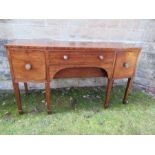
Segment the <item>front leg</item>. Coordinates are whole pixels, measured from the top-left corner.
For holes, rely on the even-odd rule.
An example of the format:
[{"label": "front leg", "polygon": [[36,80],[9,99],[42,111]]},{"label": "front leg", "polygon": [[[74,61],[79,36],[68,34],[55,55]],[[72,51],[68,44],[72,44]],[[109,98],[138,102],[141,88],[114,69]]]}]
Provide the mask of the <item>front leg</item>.
[{"label": "front leg", "polygon": [[123,100],[123,104],[124,104],[128,103],[128,99],[127,101],[129,93],[132,85],[133,77],[130,78],[128,78],[127,86],[126,87],[125,94]]},{"label": "front leg", "polygon": [[104,108],[107,108],[109,104],[109,100],[110,96],[113,83],[113,79],[111,78],[109,79],[108,80],[108,85],[107,83],[106,93],[104,105]]},{"label": "front leg", "polygon": [[45,84],[45,91],[46,97],[46,101],[48,112],[49,115],[51,113],[51,109],[50,98],[50,81],[46,81]]},{"label": "front leg", "polygon": [[21,101],[20,92],[19,88],[19,84],[13,81],[13,85],[15,96],[18,109],[19,114],[23,114],[23,111]]},{"label": "front leg", "polygon": [[24,82],[25,94],[28,95],[29,93],[28,89],[28,85],[27,82]]}]

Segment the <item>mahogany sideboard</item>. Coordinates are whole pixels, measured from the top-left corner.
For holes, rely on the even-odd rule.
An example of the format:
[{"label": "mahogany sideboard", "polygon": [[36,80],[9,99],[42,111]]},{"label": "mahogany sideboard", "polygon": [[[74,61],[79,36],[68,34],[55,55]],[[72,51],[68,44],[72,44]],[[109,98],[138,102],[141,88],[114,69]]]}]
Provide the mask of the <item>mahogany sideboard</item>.
[{"label": "mahogany sideboard", "polygon": [[70,42],[46,41],[18,40],[11,43],[6,44],[7,53],[9,61],[12,80],[17,105],[19,114],[22,114],[23,112],[20,95],[19,82],[24,82],[25,92],[28,93],[28,87],[27,82],[41,82],[45,83],[45,93],[48,112],[49,113],[51,112],[50,89],[50,81],[54,78],[62,78],[101,77],[105,77],[108,79],[107,82],[105,100],[103,106],[105,109],[109,104],[109,100],[113,82],[116,79],[128,78],[128,80],[123,101],[123,103],[127,103],[128,94],[130,89],[135,72],[136,68],[137,61],[141,48],[134,45],[129,44],[115,43],[93,42]]}]

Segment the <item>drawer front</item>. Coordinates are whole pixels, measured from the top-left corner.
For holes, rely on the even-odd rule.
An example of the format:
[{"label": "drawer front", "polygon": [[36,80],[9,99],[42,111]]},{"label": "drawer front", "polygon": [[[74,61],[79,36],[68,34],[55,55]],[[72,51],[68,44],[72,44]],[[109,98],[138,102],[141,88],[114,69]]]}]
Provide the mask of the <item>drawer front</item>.
[{"label": "drawer front", "polygon": [[21,50],[19,51],[10,51],[11,55],[11,59],[13,72],[15,80],[22,81],[41,81],[45,79],[46,78],[45,65],[45,57],[44,52],[36,51],[27,51]]},{"label": "drawer front", "polygon": [[118,52],[116,58],[116,62],[114,72],[114,77],[117,78],[125,78],[133,76],[133,75],[135,72],[137,62],[138,54],[139,56],[139,51],[132,51],[134,52],[130,51],[132,52]]},{"label": "drawer front", "polygon": [[53,65],[61,64],[64,65],[73,65],[77,64],[82,65],[82,64],[93,65],[101,65],[105,64],[109,66],[109,67],[113,65],[114,58],[115,54],[113,51],[106,51],[108,52],[102,51],[91,51],[93,52],[87,51],[80,52],[76,51],[51,51],[50,54],[50,64]]}]

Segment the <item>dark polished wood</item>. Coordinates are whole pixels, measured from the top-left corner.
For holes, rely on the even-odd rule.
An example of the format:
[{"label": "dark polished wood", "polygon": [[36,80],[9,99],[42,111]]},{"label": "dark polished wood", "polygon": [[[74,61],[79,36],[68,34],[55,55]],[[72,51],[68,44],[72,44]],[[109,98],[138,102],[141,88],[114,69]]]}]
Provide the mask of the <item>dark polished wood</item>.
[{"label": "dark polished wood", "polygon": [[73,78],[96,77],[106,77],[108,80],[106,91],[104,106],[106,108],[109,104],[110,95],[114,80],[116,79],[129,78],[127,85],[123,101],[126,102],[135,72],[136,68],[137,61],[141,48],[136,46],[133,44],[116,43],[94,42],[67,42],[43,40],[38,41],[30,40],[19,40],[14,42],[6,44],[7,53],[9,61],[11,74],[14,87],[15,95],[19,112],[21,113],[23,112],[21,102],[19,89],[18,82],[24,82],[25,91],[28,95],[28,89],[27,82],[34,82],[38,83],[42,82],[45,83],[46,100],[48,112],[49,113],[51,112],[50,91],[50,81],[56,78]]}]

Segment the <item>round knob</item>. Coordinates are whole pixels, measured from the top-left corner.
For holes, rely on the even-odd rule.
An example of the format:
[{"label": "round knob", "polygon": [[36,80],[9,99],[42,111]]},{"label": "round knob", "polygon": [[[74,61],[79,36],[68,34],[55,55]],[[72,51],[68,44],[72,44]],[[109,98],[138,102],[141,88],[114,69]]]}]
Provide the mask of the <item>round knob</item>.
[{"label": "round knob", "polygon": [[69,57],[66,55],[63,56],[64,60],[68,60]]},{"label": "round knob", "polygon": [[127,62],[123,63],[123,67],[128,68],[129,68],[130,64],[129,66],[129,63],[125,63]]},{"label": "round knob", "polygon": [[32,66],[31,64],[25,64],[25,69],[27,70],[31,70]]},{"label": "round knob", "polygon": [[102,60],[104,59],[104,56],[103,55],[99,55],[99,59]]}]

